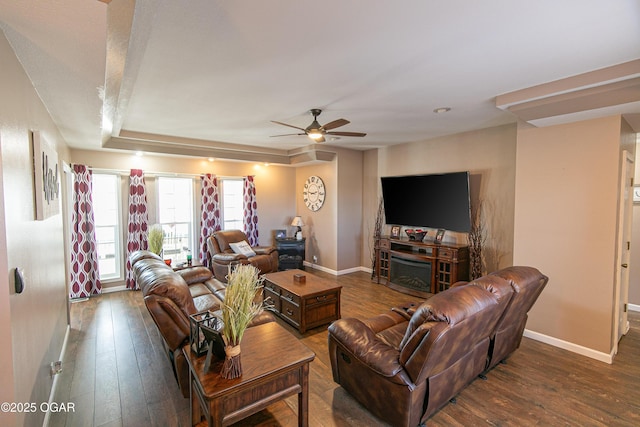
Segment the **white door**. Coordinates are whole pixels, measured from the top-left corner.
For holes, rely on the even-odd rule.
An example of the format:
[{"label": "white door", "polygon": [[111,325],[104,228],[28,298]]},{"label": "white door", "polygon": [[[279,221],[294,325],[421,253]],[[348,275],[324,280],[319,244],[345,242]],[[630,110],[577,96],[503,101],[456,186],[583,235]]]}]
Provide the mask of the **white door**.
[{"label": "white door", "polygon": [[622,336],[628,332],[629,326],[627,316],[629,273],[630,250],[633,196],[633,188],[634,160],[625,149],[622,156],[620,191],[619,199],[618,244],[618,249],[616,263],[616,299],[615,303],[616,307],[616,330],[614,348],[614,352],[617,353],[618,346],[618,342]]}]

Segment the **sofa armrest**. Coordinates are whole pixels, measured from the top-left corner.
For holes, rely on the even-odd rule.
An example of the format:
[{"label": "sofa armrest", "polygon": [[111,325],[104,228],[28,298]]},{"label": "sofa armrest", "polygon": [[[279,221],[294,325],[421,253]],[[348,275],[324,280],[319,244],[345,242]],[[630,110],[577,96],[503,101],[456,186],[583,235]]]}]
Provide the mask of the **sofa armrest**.
[{"label": "sofa armrest", "polygon": [[240,262],[247,263],[248,259],[246,255],[241,254],[229,253],[219,253],[221,254],[216,254],[211,257],[213,261],[219,264],[227,265],[236,262]]},{"label": "sofa armrest", "polygon": [[189,285],[196,283],[201,283],[206,281],[210,279],[214,274],[206,267],[200,266],[192,266],[194,267],[189,267],[176,271],[185,281]]},{"label": "sofa armrest", "polygon": [[271,246],[259,246],[255,247],[252,247],[252,249],[256,254],[257,255],[268,255],[275,251],[276,249],[275,247]]},{"label": "sofa armrest", "polygon": [[388,345],[379,339],[372,330],[365,325],[362,321],[352,318],[347,318],[335,321],[329,327],[329,339],[334,339],[339,343],[354,356],[377,373],[386,377],[393,377],[404,369],[399,362],[399,351]]}]

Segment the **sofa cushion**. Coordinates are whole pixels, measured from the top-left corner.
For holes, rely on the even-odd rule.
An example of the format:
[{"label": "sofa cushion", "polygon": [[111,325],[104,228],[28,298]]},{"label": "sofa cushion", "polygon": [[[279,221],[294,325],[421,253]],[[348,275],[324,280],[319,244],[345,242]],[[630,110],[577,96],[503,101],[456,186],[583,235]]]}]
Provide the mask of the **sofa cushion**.
[{"label": "sofa cushion", "polygon": [[202,283],[198,283],[189,286],[189,290],[192,297],[195,298],[200,296],[203,295],[211,294],[211,291]]},{"label": "sofa cushion", "polygon": [[220,300],[216,298],[213,294],[205,294],[194,298],[193,301],[197,312],[208,311],[217,311],[220,307]]}]

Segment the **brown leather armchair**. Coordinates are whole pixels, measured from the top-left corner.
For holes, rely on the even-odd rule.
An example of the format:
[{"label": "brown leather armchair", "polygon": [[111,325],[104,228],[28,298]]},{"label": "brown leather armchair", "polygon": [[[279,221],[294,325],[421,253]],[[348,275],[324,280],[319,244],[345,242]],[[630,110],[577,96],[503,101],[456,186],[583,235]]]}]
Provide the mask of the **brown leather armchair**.
[{"label": "brown leather armchair", "polygon": [[274,246],[256,246],[251,248],[257,255],[248,257],[245,255],[235,253],[229,244],[248,241],[245,233],[239,230],[215,231],[207,240],[207,245],[210,256],[210,265],[216,278],[226,284],[229,265],[240,264],[250,264],[259,269],[261,274],[264,274],[278,270],[278,253]]},{"label": "brown leather armchair", "polygon": [[363,321],[351,318],[339,320],[330,325],[328,340],[333,379],[372,413],[394,426],[418,426],[455,396],[485,369],[491,338],[496,326],[512,296],[513,290],[508,281],[498,276],[486,276],[463,286],[453,287],[432,297],[416,308],[408,307],[408,312],[400,309]]}]

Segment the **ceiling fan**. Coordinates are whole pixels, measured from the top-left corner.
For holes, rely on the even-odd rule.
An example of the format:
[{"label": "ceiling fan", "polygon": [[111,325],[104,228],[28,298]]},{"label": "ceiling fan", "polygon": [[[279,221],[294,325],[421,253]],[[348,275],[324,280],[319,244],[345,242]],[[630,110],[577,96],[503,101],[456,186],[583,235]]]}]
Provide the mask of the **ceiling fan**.
[{"label": "ceiling fan", "polygon": [[339,136],[360,137],[366,136],[366,133],[354,132],[329,131],[331,130],[345,125],[350,123],[348,120],[340,119],[335,120],[324,125],[320,125],[317,120],[317,117],[321,114],[322,110],[320,109],[311,109],[310,112],[314,118],[313,122],[308,127],[304,128],[277,121],[271,121],[274,123],[294,128],[304,132],[304,133],[287,134],[279,135],[273,135],[272,137],[288,136],[295,135],[306,135],[317,143],[325,142],[325,135]]}]

